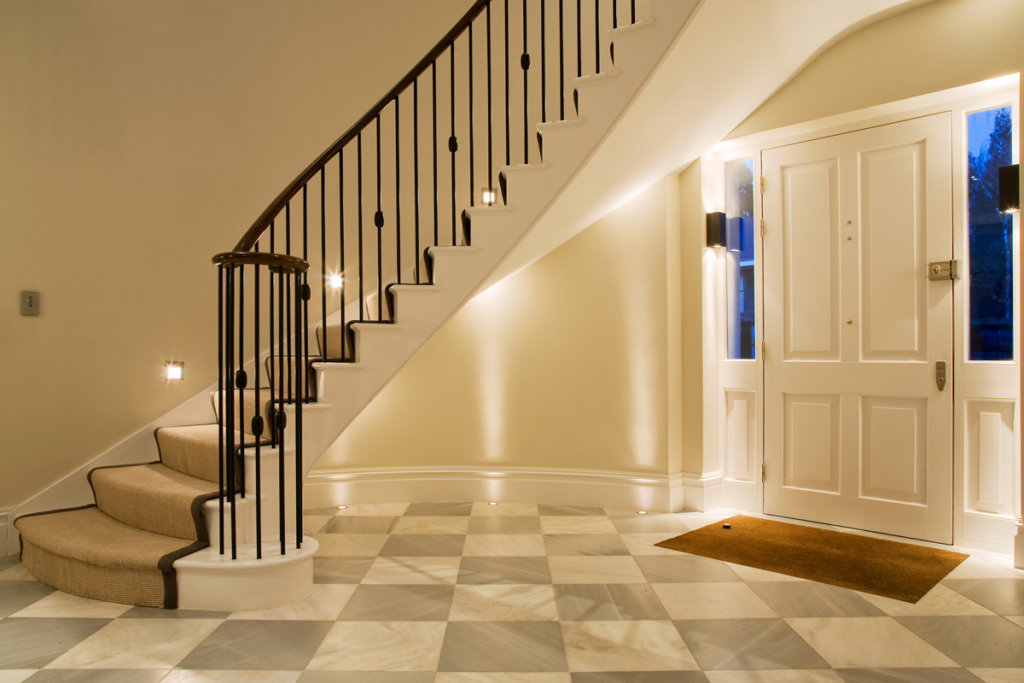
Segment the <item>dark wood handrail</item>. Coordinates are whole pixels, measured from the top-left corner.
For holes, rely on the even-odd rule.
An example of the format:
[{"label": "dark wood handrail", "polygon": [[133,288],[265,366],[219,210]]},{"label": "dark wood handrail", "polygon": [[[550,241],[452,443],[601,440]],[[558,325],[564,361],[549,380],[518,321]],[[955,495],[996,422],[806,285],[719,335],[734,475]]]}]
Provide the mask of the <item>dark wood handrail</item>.
[{"label": "dark wood handrail", "polygon": [[294,256],[262,252],[236,252],[220,253],[212,258],[212,262],[218,265],[259,265],[282,269],[287,271],[303,273],[308,271],[310,265],[304,260]]},{"label": "dark wood handrail", "polygon": [[234,248],[234,252],[249,252],[257,242],[272,220],[298,192],[307,183],[337,154],[366,127],[431,65],[469,25],[492,0],[476,0],[471,8],[459,21],[423,59],[358,121],[290,183],[264,211]]}]

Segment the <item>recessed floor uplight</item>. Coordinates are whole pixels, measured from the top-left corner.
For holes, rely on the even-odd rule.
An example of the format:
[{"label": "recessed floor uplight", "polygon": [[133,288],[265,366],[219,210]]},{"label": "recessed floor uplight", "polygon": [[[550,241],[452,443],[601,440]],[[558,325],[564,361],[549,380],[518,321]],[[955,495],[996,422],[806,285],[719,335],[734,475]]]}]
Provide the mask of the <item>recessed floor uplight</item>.
[{"label": "recessed floor uplight", "polygon": [[179,380],[183,379],[184,363],[175,361],[169,361],[165,363],[165,378],[168,380]]},{"label": "recessed floor uplight", "polygon": [[336,290],[341,288],[343,284],[343,280],[341,274],[333,274],[329,276],[329,287]]},{"label": "recessed floor uplight", "polygon": [[347,506],[342,505],[337,507],[338,510],[343,510],[347,509]]},{"label": "recessed floor uplight", "polygon": [[644,515],[648,514],[647,511],[641,510],[637,512],[637,514]]},{"label": "recessed floor uplight", "polygon": [[489,505],[492,506],[496,506],[499,504],[496,502],[490,502]]}]

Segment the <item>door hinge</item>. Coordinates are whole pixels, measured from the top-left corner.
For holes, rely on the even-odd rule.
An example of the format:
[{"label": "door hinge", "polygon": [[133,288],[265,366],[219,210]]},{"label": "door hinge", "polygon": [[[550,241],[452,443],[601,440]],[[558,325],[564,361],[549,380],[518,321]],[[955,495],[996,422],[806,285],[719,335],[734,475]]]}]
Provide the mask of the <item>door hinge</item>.
[{"label": "door hinge", "polygon": [[764,176],[762,175],[759,179],[759,190],[761,194],[764,194],[765,190]]},{"label": "door hinge", "polygon": [[766,347],[765,342],[761,342],[760,348],[762,359],[763,360],[765,356],[766,351]]},{"label": "door hinge", "polygon": [[765,234],[765,222],[763,218],[762,218],[760,222],[760,236],[763,238]]},{"label": "door hinge", "polygon": [[766,481],[765,474],[765,467],[763,463],[761,466],[761,481],[764,482]]}]

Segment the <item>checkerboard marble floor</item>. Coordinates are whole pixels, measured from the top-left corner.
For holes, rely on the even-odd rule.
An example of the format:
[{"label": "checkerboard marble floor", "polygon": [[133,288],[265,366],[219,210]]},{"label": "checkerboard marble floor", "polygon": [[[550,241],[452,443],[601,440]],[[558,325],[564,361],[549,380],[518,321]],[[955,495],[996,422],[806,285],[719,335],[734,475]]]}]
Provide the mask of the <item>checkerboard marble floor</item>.
[{"label": "checkerboard marble floor", "polygon": [[256,612],[216,613],[159,610],[98,602],[66,595],[35,582],[14,557],[0,558],[0,683],[181,683],[190,682],[355,683],[745,683],[1024,682],[1024,572],[1012,569],[1008,557],[980,554],[971,557],[915,605],[654,547],[655,542],[722,519],[731,513],[639,516],[634,510],[508,503],[414,503],[367,505],[307,510],[304,524],[320,543],[313,596],[293,606]]}]

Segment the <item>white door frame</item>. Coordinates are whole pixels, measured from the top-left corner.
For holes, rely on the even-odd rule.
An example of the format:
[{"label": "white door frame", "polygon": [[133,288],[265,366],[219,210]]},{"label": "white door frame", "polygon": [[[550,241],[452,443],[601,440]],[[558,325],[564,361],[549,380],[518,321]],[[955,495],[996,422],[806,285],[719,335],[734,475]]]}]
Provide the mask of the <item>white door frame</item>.
[{"label": "white door frame", "polygon": [[[702,472],[702,480],[721,484],[718,495],[707,497],[713,505],[759,513],[763,511],[764,493],[760,473],[763,464],[764,374],[762,349],[764,308],[761,236],[755,227],[756,335],[756,360],[727,360],[725,316],[705,314],[705,338],[715,346],[706,350],[705,377],[705,388],[714,388],[716,400],[705,406],[705,429],[712,428],[719,438],[705,440],[705,462],[719,462],[718,472]],[[1003,104],[1013,105],[1015,128],[1014,150],[1019,149],[1019,77],[1015,75],[825,118],[720,143],[701,161],[702,191],[705,212],[720,211],[725,207],[724,163],[753,156],[755,185],[761,174],[761,150],[840,134],[942,112],[951,112],[953,123],[952,149],[954,258],[966,261],[966,211],[964,179],[966,157],[963,120],[967,112]],[[968,509],[965,492],[967,485],[964,440],[966,399],[961,380],[965,375],[966,329],[963,322],[965,285],[954,289],[954,339],[953,386],[954,398],[953,485],[953,544],[1005,553],[1011,552],[1016,521],[1021,513],[1020,397],[998,399],[1013,404],[1015,436],[1012,463],[1002,465],[1015,483],[1013,499],[1001,515]],[[755,411],[753,453],[747,453],[728,438],[736,432],[737,411],[729,412],[738,399],[753,399]],[[714,301],[718,312],[726,309],[725,255],[705,256],[705,261],[719,266],[704,279],[714,291],[705,293],[705,301]],[[1021,284],[1019,218],[1014,220],[1014,281]],[[1014,332],[1015,366],[1019,369],[1021,356],[1019,300]],[[755,226],[759,225],[762,215],[761,196],[755,187]],[[737,466],[738,461],[750,463],[745,469]]]}]

